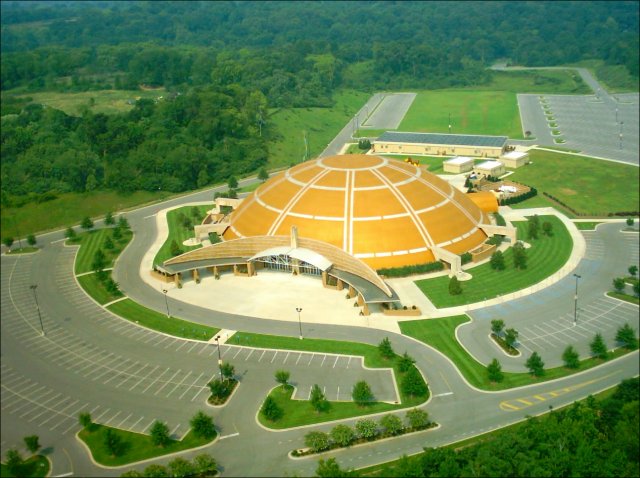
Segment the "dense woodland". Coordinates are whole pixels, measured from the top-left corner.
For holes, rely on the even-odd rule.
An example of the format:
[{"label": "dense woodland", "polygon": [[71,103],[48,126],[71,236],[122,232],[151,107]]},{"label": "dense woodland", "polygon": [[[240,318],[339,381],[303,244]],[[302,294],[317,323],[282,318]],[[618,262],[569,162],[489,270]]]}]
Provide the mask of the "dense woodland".
[{"label": "dense woodland", "polygon": [[[559,65],[591,58],[625,67],[632,76],[638,78],[638,2],[138,2],[2,2],[1,59],[2,119],[2,205],[25,200],[43,200],[57,192],[79,192],[97,189],[185,191],[265,166],[275,132],[269,129],[269,113],[273,108],[330,106],[333,93],[342,87],[363,90],[472,86],[489,83],[492,73],[486,67],[499,58],[521,65]],[[107,116],[88,111],[76,118],[29,103],[28,96],[16,99],[15,93],[46,91],[72,92],[111,89],[134,90],[143,87],[164,87],[169,93],[162,103],[140,100],[131,112]]]},{"label": "dense woodland", "polygon": [[[640,449],[639,437],[640,383],[638,378],[622,381],[613,395],[601,401],[596,401],[592,396],[582,402],[538,418],[530,418],[522,425],[514,429],[496,433],[489,439],[457,450],[451,447],[439,448],[426,448],[424,453],[411,457],[406,457],[368,476],[401,477],[468,477],[472,476],[523,477],[640,477],[639,459]],[[318,468],[318,477],[361,476],[356,472],[341,471],[335,466],[331,467],[326,466]]]}]

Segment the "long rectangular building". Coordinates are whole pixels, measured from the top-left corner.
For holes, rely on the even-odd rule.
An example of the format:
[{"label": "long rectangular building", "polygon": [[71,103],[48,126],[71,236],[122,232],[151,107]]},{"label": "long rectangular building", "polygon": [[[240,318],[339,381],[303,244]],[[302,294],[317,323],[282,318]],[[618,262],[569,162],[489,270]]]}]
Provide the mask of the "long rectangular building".
[{"label": "long rectangular building", "polygon": [[500,157],[505,151],[506,143],[508,138],[504,136],[467,135],[451,134],[399,132],[386,131],[372,144],[372,152],[379,154],[415,154],[437,156],[454,155],[480,157]]}]

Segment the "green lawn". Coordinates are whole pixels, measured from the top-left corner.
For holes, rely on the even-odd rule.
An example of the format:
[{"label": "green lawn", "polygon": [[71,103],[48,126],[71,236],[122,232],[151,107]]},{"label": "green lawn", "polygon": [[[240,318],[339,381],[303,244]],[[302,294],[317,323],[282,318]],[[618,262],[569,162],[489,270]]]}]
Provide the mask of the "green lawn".
[{"label": "green lawn", "polygon": [[305,152],[304,131],[306,131],[309,149],[309,159],[313,158],[323,151],[329,143],[353,116],[365,103],[370,96],[368,93],[346,90],[342,90],[334,94],[335,105],[330,108],[290,108],[273,110],[268,118],[270,133],[274,138],[269,144],[269,168],[275,168],[298,163],[302,160]]},{"label": "green lawn", "polygon": [[207,341],[213,337],[220,329],[182,320],[173,316],[169,318],[166,315],[147,308],[129,299],[125,299],[107,307],[108,310],[126,319],[148,328],[174,336],[179,337]]},{"label": "green lawn", "polygon": [[[485,390],[502,390],[560,378],[594,367],[603,363],[600,359],[589,358],[581,361],[579,370],[572,370],[562,367],[546,369],[543,377],[535,378],[528,373],[504,373],[504,380],[500,383],[495,384],[490,382],[487,377],[486,367],[470,356],[457,340],[455,336],[455,328],[459,325],[470,321],[469,317],[465,315],[442,318],[399,322],[402,333],[414,338],[435,348],[450,358],[458,369],[469,383],[478,388]],[[626,349],[620,348],[609,354],[608,361],[628,353]],[[489,324],[487,324],[487,334],[489,331]],[[546,357],[542,356],[543,362]]]},{"label": "green lawn", "polygon": [[447,89],[443,90],[420,91],[417,95],[399,127],[398,131],[448,133],[449,113],[451,117],[452,133],[466,134],[505,135],[511,138],[522,138],[522,129],[517,105],[516,94],[508,91],[491,91]]},{"label": "green lawn", "polygon": [[78,277],[77,278],[81,286],[85,291],[89,295],[100,304],[105,304],[124,296],[123,292],[114,295],[107,291],[102,282],[98,280],[97,276],[94,274],[89,274]]},{"label": "green lawn", "polygon": [[[112,236],[114,228],[110,227],[90,231],[78,234],[80,249],[78,252],[75,263],[75,273],[80,274],[92,271],[92,264],[96,250],[101,249],[105,255],[107,264],[105,268],[113,267],[115,259],[126,246],[133,236],[131,230],[123,231],[121,240],[117,241],[113,240],[114,248],[109,250],[104,247],[104,242],[107,236]],[[74,244],[78,243],[74,241]]]},{"label": "green lawn", "polygon": [[607,295],[614,298],[637,305],[639,305],[640,303],[640,299],[637,297],[627,294],[610,291],[611,292],[607,292]]},{"label": "green lawn", "polygon": [[574,65],[588,68],[608,92],[612,93],[617,92],[639,92],[638,79],[631,76],[626,68],[622,65],[607,65],[601,60],[583,60]]},{"label": "green lawn", "polygon": [[600,222],[574,222],[574,223],[578,230],[595,230],[597,225],[602,223]]},{"label": "green lawn", "polygon": [[[25,459],[20,475],[20,478],[39,478],[48,476],[50,469],[50,464],[48,459],[42,455],[35,455]],[[0,466],[0,476],[3,478],[11,478],[15,476],[10,473],[7,466],[3,463]]]},{"label": "green lawn", "polygon": [[[16,97],[31,97],[34,103],[42,104],[63,111],[69,115],[76,116],[81,116],[83,108],[87,108],[94,113],[112,114],[130,111],[134,105],[127,102],[130,100],[135,100],[141,98],[149,98],[154,99],[160,96],[166,95],[166,90],[163,88],[151,90],[137,90],[133,91],[121,90],[105,90],[71,93],[53,92],[55,91],[43,92],[30,92]],[[13,95],[10,90],[2,95]]]},{"label": "green lawn", "polygon": [[159,250],[154,259],[154,264],[161,264],[172,257],[171,252],[171,244],[174,239],[182,251],[185,252],[202,247],[201,245],[191,246],[186,246],[182,243],[188,239],[194,237],[194,231],[193,227],[185,228],[178,219],[180,213],[190,217],[194,225],[201,223],[208,210],[212,209],[213,204],[205,205],[195,206],[198,210],[197,217],[191,214],[193,206],[186,206],[167,212],[167,219],[169,230],[168,237]]},{"label": "green lawn", "polygon": [[[164,447],[154,446],[150,436],[92,423],[90,430],[85,428],[79,432],[78,437],[89,447],[93,459],[98,463],[105,466],[120,466],[136,462],[202,446],[212,442],[216,438],[208,439],[197,438],[190,430],[181,441],[175,440]],[[113,457],[104,445],[106,429],[111,429],[115,435],[120,437],[124,445],[124,452],[119,456]]]},{"label": "green lawn", "polygon": [[[530,150],[531,164],[516,170],[508,179],[536,187],[540,196],[544,192],[549,193],[577,211],[586,215],[605,216],[610,212],[637,210],[640,199],[638,188],[640,180],[640,168],[633,166],[586,157],[539,150]],[[529,207],[529,200],[520,203],[521,207]]]},{"label": "green lawn", "polygon": [[[282,418],[274,422],[267,420],[260,412],[259,419],[264,426],[275,429],[282,429],[325,422],[362,416],[405,408],[411,406],[407,404],[399,405],[377,402],[361,407],[352,402],[330,402],[330,409],[326,412],[317,413],[308,400],[292,400],[293,386],[287,385],[286,387],[278,386],[274,389],[269,394],[284,412]],[[414,405],[417,405],[425,400],[421,400]]]},{"label": "green lawn", "polygon": [[483,89],[499,91],[508,91],[516,93],[563,94],[578,94],[582,95],[592,93],[591,89],[583,82],[579,74],[573,70],[568,69],[566,70],[534,70],[512,71],[494,71],[491,83],[478,87],[472,87],[472,89]]},{"label": "green lawn", "polygon": [[538,240],[531,240],[526,237],[527,221],[513,222],[518,230],[518,238],[530,243],[531,247],[527,251],[527,268],[523,270],[516,270],[513,265],[511,248],[504,252],[506,269],[502,271],[493,270],[488,262],[468,270],[473,279],[461,283],[463,293],[456,296],[450,295],[448,291],[449,277],[444,276],[416,281],[416,284],[437,308],[449,307],[478,302],[529,287],[548,277],[560,269],[566,262],[570,255],[573,243],[571,237],[563,223],[556,216],[539,216],[540,224],[549,221],[553,227],[553,235],[549,237],[540,234]]},{"label": "green lawn", "polygon": [[423,156],[418,156],[403,154],[405,155],[390,154],[386,154],[382,156],[389,158],[397,160],[404,161],[407,157],[411,157],[414,160],[418,160],[421,165],[428,165],[428,171],[434,174],[445,174],[443,168],[443,162],[451,157]]},{"label": "green lawn", "polygon": [[57,199],[40,203],[31,202],[21,207],[0,207],[0,226],[4,235],[11,235],[18,238],[18,231],[24,238],[28,234],[37,233],[79,224],[83,217],[100,217],[109,211],[114,212],[167,198],[171,195],[167,192],[156,192],[138,191],[125,196],[112,191],[98,191],[90,193],[70,193],[58,194]]},{"label": "green lawn", "polygon": [[[7,254],[15,255],[22,254],[28,254],[33,253],[38,251],[39,249],[38,247],[24,246],[26,247],[18,248],[14,248],[9,251],[7,251]],[[19,243],[15,240],[14,245],[16,245]]]},{"label": "green lawn", "polygon": [[536,196],[525,200],[519,203],[508,205],[514,209],[540,208],[547,207],[553,207],[568,217],[571,218],[575,217],[575,214],[564,208],[555,202],[543,195],[540,191]]}]

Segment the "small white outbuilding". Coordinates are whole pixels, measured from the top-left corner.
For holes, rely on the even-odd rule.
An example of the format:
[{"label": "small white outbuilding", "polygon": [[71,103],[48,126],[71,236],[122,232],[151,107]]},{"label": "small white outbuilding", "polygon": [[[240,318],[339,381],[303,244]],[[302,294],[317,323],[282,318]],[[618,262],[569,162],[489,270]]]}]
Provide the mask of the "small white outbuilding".
[{"label": "small white outbuilding", "polygon": [[456,156],[447,160],[443,162],[443,168],[444,172],[456,174],[464,173],[473,170],[474,160],[469,157],[460,156]]}]

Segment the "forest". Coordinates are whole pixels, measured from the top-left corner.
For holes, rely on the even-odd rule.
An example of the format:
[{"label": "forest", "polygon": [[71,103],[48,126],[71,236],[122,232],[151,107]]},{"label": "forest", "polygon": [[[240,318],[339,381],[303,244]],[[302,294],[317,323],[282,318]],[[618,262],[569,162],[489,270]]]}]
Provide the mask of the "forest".
[{"label": "forest", "polygon": [[[497,60],[528,66],[552,66],[593,59],[624,68],[632,78],[638,79],[638,2],[150,2],[2,1],[0,77],[2,126],[1,165],[3,206],[47,200],[59,193],[101,190],[179,192],[202,187],[268,166],[270,144],[278,137],[268,118],[280,108],[331,107],[337,91],[347,89],[368,92],[390,89],[468,87],[490,83],[493,73],[487,67]],[[37,103],[28,95],[41,91],[70,92],[114,90],[142,91],[162,87],[156,99],[137,99],[132,110],[108,115],[91,111],[90,104],[76,117]]]}]

